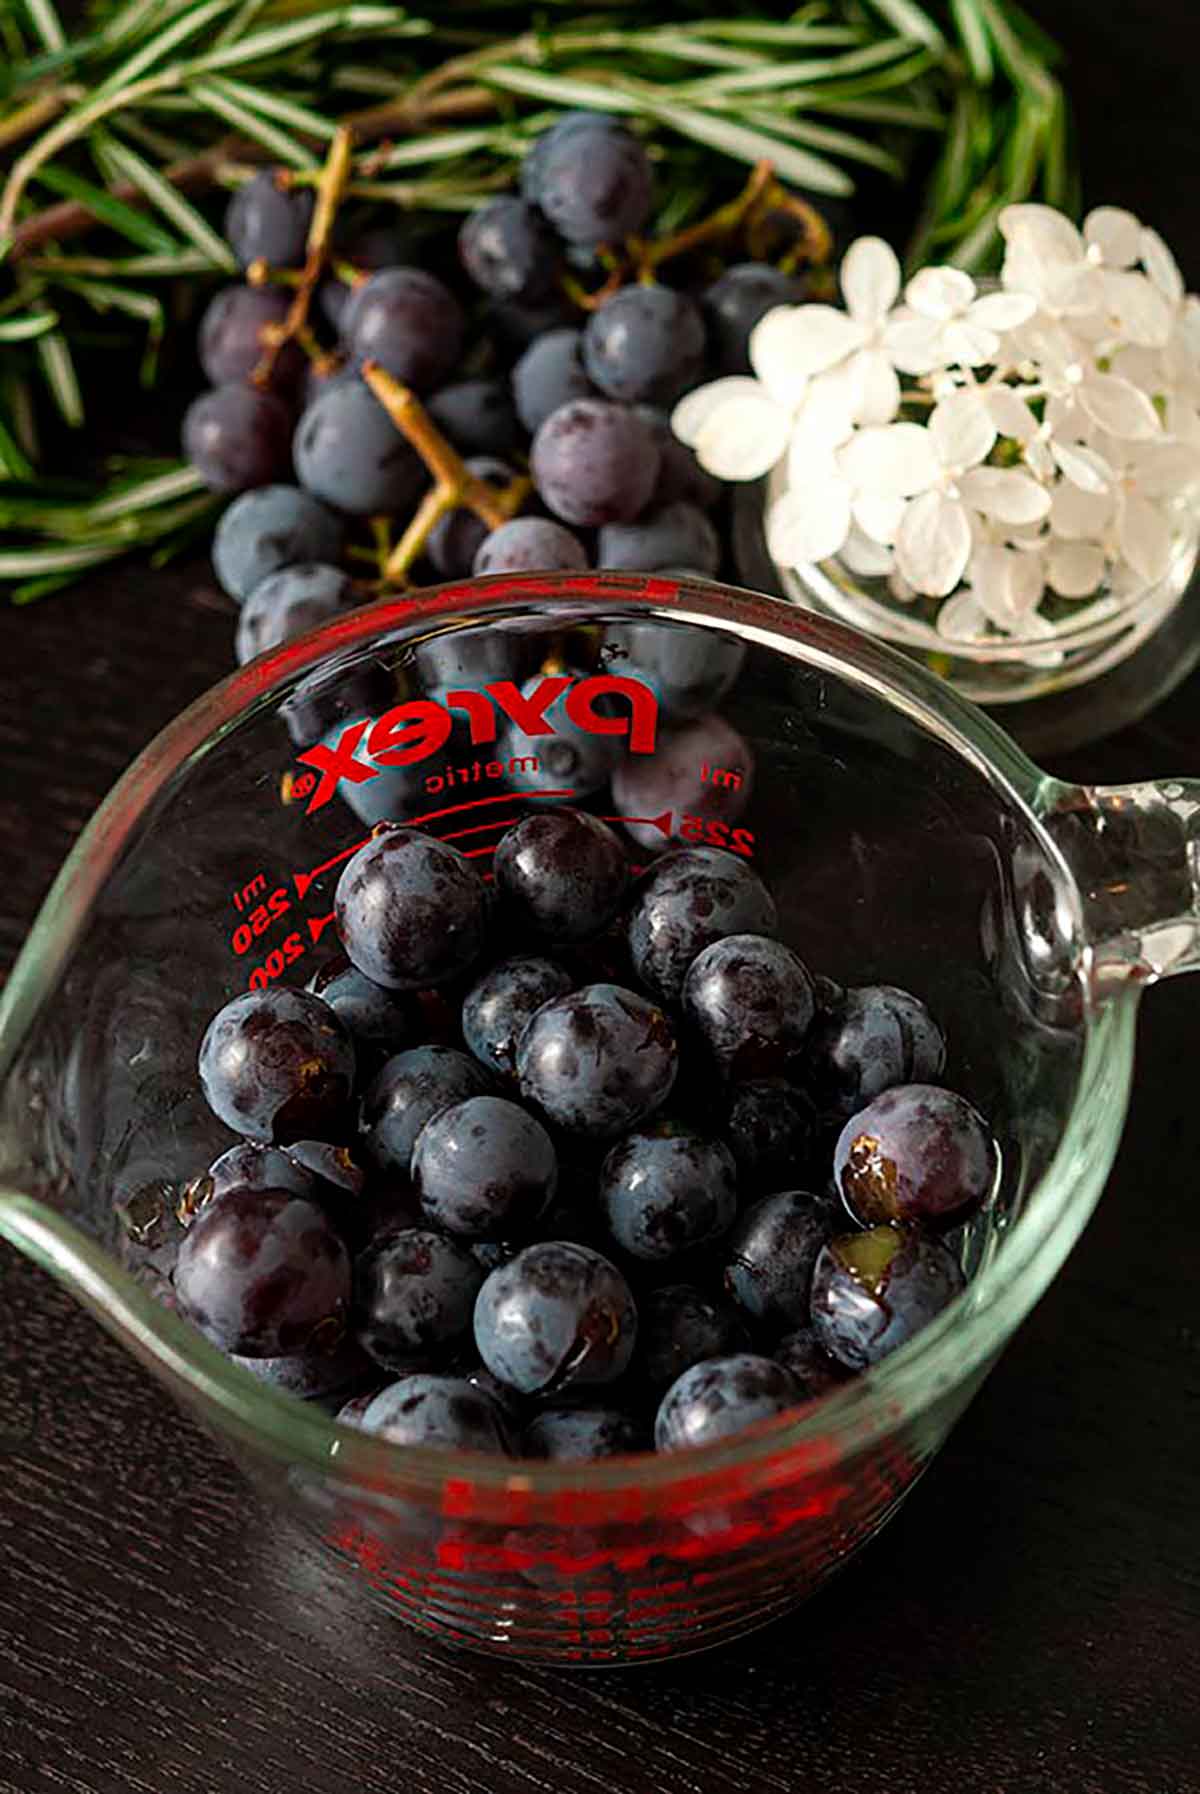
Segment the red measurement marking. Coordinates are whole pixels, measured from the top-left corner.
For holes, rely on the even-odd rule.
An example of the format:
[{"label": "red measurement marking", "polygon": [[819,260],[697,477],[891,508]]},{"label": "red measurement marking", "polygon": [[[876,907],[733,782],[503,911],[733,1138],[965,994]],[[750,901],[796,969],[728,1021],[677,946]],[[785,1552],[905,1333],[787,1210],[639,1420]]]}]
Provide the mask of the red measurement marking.
[{"label": "red measurement marking", "polygon": [[446,841],[453,841],[476,834],[496,830],[505,830],[514,825],[518,818],[505,817],[490,820],[486,823],[475,825],[469,828],[445,832],[439,838]]},{"label": "red measurement marking", "polygon": [[336,912],[332,912],[322,917],[308,917],[308,925],[312,943],[316,944],[327,927],[334,922]]},{"label": "red measurement marking", "polygon": [[611,823],[638,824],[657,828],[665,838],[670,838],[674,813],[669,810],[652,817],[604,816],[599,819]]}]

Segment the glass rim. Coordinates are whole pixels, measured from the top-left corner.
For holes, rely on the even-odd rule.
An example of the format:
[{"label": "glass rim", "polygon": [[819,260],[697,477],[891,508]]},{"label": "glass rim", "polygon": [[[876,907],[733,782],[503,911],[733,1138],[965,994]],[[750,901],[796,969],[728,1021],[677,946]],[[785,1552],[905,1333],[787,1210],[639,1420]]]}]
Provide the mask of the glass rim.
[{"label": "glass rim", "polygon": [[[94,1313],[145,1362],[184,1385],[229,1431],[291,1463],[393,1497],[444,1496],[448,1487],[555,1502],[573,1496],[570,1520],[610,1518],[616,1496],[637,1500],[724,1487],[732,1470],[765,1480],[850,1457],[987,1363],[1050,1283],[1099,1197],[1123,1126],[1132,1063],[1136,1002],[1131,992],[1088,1009],[1079,1079],[1054,1156],[995,1255],[940,1317],[905,1347],[833,1394],[716,1444],[676,1455],[639,1454],[587,1466],[558,1466],[399,1446],[341,1425],[326,1412],[258,1381],[142,1288],[103,1246],[38,1198],[0,1187],[0,1234],[68,1283]],[[671,576],[603,574],[503,576],[448,584],[385,603],[380,600],[266,654],[210,688],[152,740],[97,808],[55,880],[0,997],[0,1084],[4,1081],[54,984],[78,927],[149,802],[252,710],[332,654],[458,619],[466,622],[516,608],[564,603],[585,610],[629,608],[653,619],[726,627],[745,640],[784,651],[873,693],[959,752],[1036,829],[1078,916],[1078,894],[1071,873],[1040,825],[1036,800],[1048,779],[991,719],[942,681],[896,650],[833,620],[735,587]],[[1107,1103],[1105,1148],[1097,1153],[1087,1096],[1102,1067],[1108,1074],[1120,1067],[1121,1101]],[[1090,1137],[1090,1176],[1077,1171],[1077,1148]]]}]

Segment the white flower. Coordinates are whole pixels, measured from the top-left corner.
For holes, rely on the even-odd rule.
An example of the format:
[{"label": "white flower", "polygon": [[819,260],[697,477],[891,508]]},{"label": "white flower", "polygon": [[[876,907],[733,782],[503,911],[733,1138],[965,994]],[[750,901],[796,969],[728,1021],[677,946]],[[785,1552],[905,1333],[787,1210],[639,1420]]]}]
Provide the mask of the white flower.
[{"label": "white flower", "polygon": [[904,290],[909,313],[892,327],[888,341],[897,366],[906,373],[927,374],[947,366],[973,367],[993,362],[1000,351],[1001,335],[1028,321],[1038,308],[1035,299],[1016,292],[997,292],[978,297],[974,281],[965,272],[949,267],[929,267],[916,274]]},{"label": "white flower", "polygon": [[692,449],[702,467],[718,478],[730,482],[759,479],[777,463],[787,447],[793,424],[793,408],[779,399],[763,384],[749,376],[729,376],[695,389],[676,405],[670,421],[675,435]]},{"label": "white flower", "polygon": [[1089,458],[1091,477],[1085,487],[1066,479],[1054,494],[1050,514],[1051,531],[1058,542],[1047,569],[1050,583],[1062,596],[1082,597],[1097,586],[1097,558],[1127,563],[1142,584],[1156,583],[1170,568],[1178,527],[1170,512],[1173,505],[1200,492],[1200,449],[1183,442],[1160,441],[1112,446],[1124,449],[1121,460],[1113,465],[1094,452]]},{"label": "white flower", "polygon": [[[1003,209],[998,223],[1008,246],[1001,277],[1004,287],[1033,297],[1047,317],[1070,321],[1071,328],[1090,341],[1161,346],[1169,337],[1174,300],[1168,297],[1181,279],[1171,254],[1157,234],[1146,230],[1134,215],[1118,207],[1099,207],[1086,217],[1082,233],[1060,213],[1041,205],[1015,205]],[[1133,271],[1136,263],[1148,256],[1147,273]]]},{"label": "white flower", "polygon": [[1014,335],[1013,350],[1023,361],[1032,364],[1039,389],[1047,398],[1045,421],[1049,432],[1062,441],[1088,441],[1097,430],[1130,440],[1147,440],[1161,433],[1161,421],[1148,395],[1129,380],[1098,368],[1087,347],[1059,322],[1038,316]]}]

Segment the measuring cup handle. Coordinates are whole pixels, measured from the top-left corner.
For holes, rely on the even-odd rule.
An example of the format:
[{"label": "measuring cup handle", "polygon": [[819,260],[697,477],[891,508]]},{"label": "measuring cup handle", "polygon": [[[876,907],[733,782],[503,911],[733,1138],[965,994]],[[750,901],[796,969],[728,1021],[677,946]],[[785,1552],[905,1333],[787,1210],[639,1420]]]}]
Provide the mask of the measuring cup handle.
[{"label": "measuring cup handle", "polygon": [[1092,952],[1092,989],[1097,996],[1178,973],[1200,969],[1200,780],[1163,780],[1120,786],[1069,786],[1050,782],[1041,802],[1043,821],[1067,861],[1082,897],[1084,929]]}]

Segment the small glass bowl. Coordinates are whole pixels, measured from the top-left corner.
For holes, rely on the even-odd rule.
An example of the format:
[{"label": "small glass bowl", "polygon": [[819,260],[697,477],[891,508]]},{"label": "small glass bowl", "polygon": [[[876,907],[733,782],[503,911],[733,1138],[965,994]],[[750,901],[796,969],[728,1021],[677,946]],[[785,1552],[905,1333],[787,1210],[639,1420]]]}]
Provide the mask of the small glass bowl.
[{"label": "small glass bowl", "polygon": [[[55,883],[0,1000],[0,1235],[52,1272],[234,1457],[264,1494],[318,1537],[389,1610],[444,1638],[556,1664],[628,1663],[678,1654],[734,1636],[801,1601],[875,1533],[911,1489],[1006,1341],[1060,1267],[1097,1202],[1120,1137],[1131,1077],[1137,997],[1149,980],[1199,963],[1195,858],[1200,785],[1071,788],[1046,777],[982,713],[910,660],[822,616],[726,588],[659,577],[598,575],[477,581],[366,608],[246,666],[193,705],[142,753],[91,821]],[[247,985],[307,978],[322,947],[336,870],[363,834],[373,784],[347,782],[320,808],[301,743],[335,739],[364,716],[467,685],[479,752],[388,771],[389,807],[472,830],[531,801],[523,775],[490,756],[488,684],[548,664],[600,679],[611,698],[649,645],[639,752],[649,767],[703,697],[711,641],[725,674],[719,709],[745,742],[739,837],[778,896],[781,930],[815,967],[845,982],[896,981],[923,994],[951,1038],[950,1079],[990,1114],[1002,1142],[1004,1173],[995,1203],[957,1238],[969,1286],[911,1345],[829,1397],[705,1450],[567,1466],[404,1449],[340,1424],[217,1352],[122,1261],[115,1203],[147,1182],[178,1188],[228,1142],[195,1088],[196,1047],[211,1012]],[[729,780],[685,815],[661,797],[668,834],[729,836]]]}]

